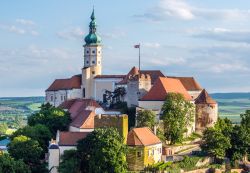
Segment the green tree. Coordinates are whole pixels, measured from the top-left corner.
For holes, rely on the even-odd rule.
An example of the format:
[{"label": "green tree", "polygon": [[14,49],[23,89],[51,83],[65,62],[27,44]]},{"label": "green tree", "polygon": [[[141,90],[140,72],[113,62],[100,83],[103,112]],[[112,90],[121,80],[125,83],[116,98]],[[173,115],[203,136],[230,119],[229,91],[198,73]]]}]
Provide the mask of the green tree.
[{"label": "green tree", "polygon": [[190,126],[194,119],[195,114],[194,105],[188,101],[185,100],[182,94],[173,93],[169,93],[167,96],[162,108],[162,112],[163,112],[162,118],[164,123],[164,132],[167,140],[170,141],[170,144],[174,144],[177,142],[182,142],[184,133],[187,131],[187,127]]},{"label": "green tree", "polygon": [[0,135],[5,135],[7,130],[8,130],[8,127],[6,123],[0,123]]},{"label": "green tree", "polygon": [[246,129],[250,134],[250,110],[246,110],[246,112],[245,113],[240,115],[241,117],[241,124],[245,129],[246,127]]},{"label": "green tree", "polygon": [[44,152],[43,155],[47,152],[50,139],[52,138],[52,135],[49,129],[44,125],[38,124],[34,126],[26,126],[23,128],[21,128],[16,131],[12,134],[10,138],[13,139],[16,137],[21,135],[26,136],[34,140],[38,141],[40,146],[42,147]]},{"label": "green tree", "polygon": [[79,161],[80,161],[78,157],[77,150],[66,150],[63,155],[62,157],[62,161],[60,163],[59,168],[59,172],[62,173],[79,173],[80,171],[80,166]]},{"label": "green tree", "polygon": [[29,173],[31,172],[29,167],[21,160],[19,160],[15,161],[12,157],[9,156],[9,154],[3,154],[1,155],[0,156],[0,172],[3,173]]},{"label": "green tree", "polygon": [[227,150],[227,157],[229,157],[231,161],[241,160],[242,158],[248,154],[250,146],[250,135],[244,126],[235,125],[233,128],[231,135],[231,143],[232,147]]},{"label": "green tree", "polygon": [[33,126],[37,124],[41,124],[47,126],[51,132],[54,138],[56,135],[57,130],[63,131],[67,130],[69,125],[71,121],[70,114],[62,109],[54,107],[48,103],[42,105],[40,111],[34,114],[28,118],[28,125]]},{"label": "green tree", "polygon": [[33,173],[34,172],[43,172],[44,170],[43,164],[40,161],[41,156],[43,152],[42,153],[43,149],[40,146],[38,142],[35,140],[30,139],[29,137],[23,136],[16,136],[8,145],[8,151],[11,157],[12,156],[15,160],[21,159],[28,165],[29,165]]},{"label": "green tree", "polygon": [[233,130],[233,126],[231,120],[230,120],[227,118],[223,119],[219,118],[218,119],[214,127],[216,127],[214,128],[222,132],[223,135],[227,137],[230,137]]},{"label": "green tree", "polygon": [[156,115],[153,111],[147,110],[141,110],[143,111],[139,111],[136,118],[137,120],[137,127],[148,127],[152,129],[153,131],[154,126],[156,123]]},{"label": "green tree", "polygon": [[231,146],[230,142],[230,138],[225,136],[224,135],[220,130],[213,128],[207,128],[203,133],[203,138],[202,138],[204,142],[205,143],[201,144],[201,149],[206,152],[210,155],[220,160],[224,158],[226,154],[226,150],[230,148]]},{"label": "green tree", "polygon": [[80,168],[83,173],[125,173],[127,169],[126,158],[126,147],[123,142],[123,138],[119,134],[117,130],[113,128],[104,128],[102,129],[96,129],[85,138],[78,142],[77,148],[79,155],[81,168]]}]

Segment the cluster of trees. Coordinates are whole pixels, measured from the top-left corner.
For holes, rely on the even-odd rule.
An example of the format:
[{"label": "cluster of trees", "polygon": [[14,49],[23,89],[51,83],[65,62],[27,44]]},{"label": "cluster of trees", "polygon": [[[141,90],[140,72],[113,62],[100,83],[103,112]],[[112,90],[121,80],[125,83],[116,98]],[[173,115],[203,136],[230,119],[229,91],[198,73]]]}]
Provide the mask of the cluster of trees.
[{"label": "cluster of trees", "polygon": [[125,144],[123,143],[124,139],[120,135],[116,129],[112,128],[99,128],[101,129],[96,129],[85,138],[79,141],[78,140],[77,150],[69,150],[65,152],[62,158],[62,162],[60,163],[59,170],[60,173],[106,173],[110,172],[115,173],[126,173],[127,169],[126,159],[126,155],[127,149]]},{"label": "cluster of trees", "polygon": [[[45,161],[45,153],[47,153],[48,149],[49,142],[51,138],[56,136],[56,130],[67,130],[68,126],[71,121],[69,113],[59,108],[55,108],[49,104],[45,104],[41,106],[40,111],[32,115],[28,119],[28,125],[15,131],[10,137],[11,141],[8,145],[8,149],[9,155],[5,154],[0,156],[0,170],[2,169],[7,170],[5,172],[31,172],[38,173],[47,172]],[[23,169],[23,171],[15,170],[16,168],[15,164],[20,164],[19,169]],[[7,166],[9,165],[14,165],[14,166]],[[24,166],[21,165],[24,164]]]},{"label": "cluster of trees", "polygon": [[248,110],[243,114],[241,114],[241,123],[238,125],[233,125],[231,121],[228,119],[218,119],[218,120],[214,127],[209,128],[204,131],[203,138],[204,142],[201,146],[202,150],[206,152],[215,158],[217,162],[220,162],[226,157],[230,159],[232,164],[235,164],[237,160],[242,160],[250,154],[250,110]]},{"label": "cluster of trees", "polygon": [[[163,128],[161,128],[158,124],[157,134],[160,139],[169,141],[171,145],[176,143],[178,142],[182,142],[184,138],[184,133],[187,132],[187,127],[190,126],[194,119],[195,114],[194,105],[188,101],[185,100],[182,94],[174,93],[169,93],[167,96],[162,108],[162,116],[160,117],[163,121]],[[153,130],[154,126],[157,125],[155,113],[149,110],[143,110],[138,113],[136,118],[137,120],[137,127],[142,127],[146,126],[151,128]]]}]

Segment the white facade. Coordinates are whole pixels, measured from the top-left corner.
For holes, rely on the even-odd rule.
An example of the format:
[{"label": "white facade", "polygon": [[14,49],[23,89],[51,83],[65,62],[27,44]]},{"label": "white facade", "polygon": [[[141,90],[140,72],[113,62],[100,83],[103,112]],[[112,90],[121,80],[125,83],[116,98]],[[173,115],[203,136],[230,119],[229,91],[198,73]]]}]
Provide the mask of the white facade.
[{"label": "white facade", "polygon": [[154,145],[151,146],[148,146],[148,156],[153,156],[154,161],[155,163],[160,162],[161,162],[162,150],[162,143]]},{"label": "white facade", "polygon": [[71,99],[82,98],[82,94],[81,89],[74,89],[70,90],[66,90],[50,91],[46,91],[46,99],[45,97],[46,102],[51,104],[52,105],[56,107],[58,106],[65,101]]},{"label": "white facade", "polygon": [[116,83],[120,82],[123,79],[121,78],[97,78],[95,79],[94,80],[94,99],[98,101],[103,101],[103,94],[104,94],[106,90],[113,92],[114,91],[116,87]]},{"label": "white facade", "polygon": [[69,131],[72,132],[90,132],[94,131],[94,129],[90,129],[80,128],[72,126],[69,126]]}]

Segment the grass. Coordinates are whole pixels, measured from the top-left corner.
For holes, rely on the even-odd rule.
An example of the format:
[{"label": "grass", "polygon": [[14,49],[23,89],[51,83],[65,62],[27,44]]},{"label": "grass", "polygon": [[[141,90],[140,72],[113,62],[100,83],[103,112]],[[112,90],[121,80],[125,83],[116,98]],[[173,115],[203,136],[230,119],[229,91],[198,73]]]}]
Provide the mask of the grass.
[{"label": "grass", "polygon": [[6,135],[8,135],[8,136],[12,134],[12,133],[16,131],[16,129],[10,129],[10,128],[6,131]]}]

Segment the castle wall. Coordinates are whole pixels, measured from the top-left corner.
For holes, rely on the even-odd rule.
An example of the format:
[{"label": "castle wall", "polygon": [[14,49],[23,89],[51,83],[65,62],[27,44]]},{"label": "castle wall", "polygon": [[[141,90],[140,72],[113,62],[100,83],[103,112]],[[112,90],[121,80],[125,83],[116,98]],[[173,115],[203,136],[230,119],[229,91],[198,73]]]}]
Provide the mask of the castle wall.
[{"label": "castle wall", "polygon": [[59,149],[49,149],[49,154],[48,167],[51,173],[58,173],[57,167],[59,166],[60,158]]},{"label": "castle wall", "polygon": [[69,126],[69,131],[72,132],[91,132],[95,129],[83,129],[72,126]]},{"label": "castle wall", "polygon": [[196,104],[196,130],[197,132],[201,132],[207,128],[208,127],[213,127],[216,122],[218,118],[218,105],[216,104],[210,104],[212,105],[206,104]]},{"label": "castle wall", "polygon": [[99,101],[103,101],[103,94],[104,94],[106,90],[111,91],[113,92],[115,89],[115,84],[123,79],[121,78],[105,78],[103,79],[95,79],[94,81],[94,85],[95,91],[94,96],[95,100]]},{"label": "castle wall", "polygon": [[126,91],[125,101],[127,102],[128,107],[137,106],[139,105],[138,100],[142,98],[151,88],[151,79],[149,75],[145,75],[144,74],[140,75],[140,78],[139,75],[133,76],[132,75],[128,81]]},{"label": "castle wall", "polygon": [[46,91],[46,97],[45,99],[46,103],[50,103],[52,105],[56,107],[58,106],[66,100],[78,98],[82,98],[80,97],[82,96],[81,89],[73,89],[71,90],[66,90],[50,91]]},{"label": "castle wall", "polygon": [[128,116],[125,114],[121,115],[97,115],[95,116],[94,125],[95,128],[109,127],[113,127],[117,129],[119,133],[124,139],[124,143],[126,143],[128,131]]}]

